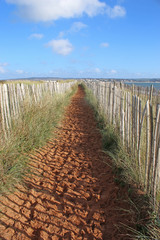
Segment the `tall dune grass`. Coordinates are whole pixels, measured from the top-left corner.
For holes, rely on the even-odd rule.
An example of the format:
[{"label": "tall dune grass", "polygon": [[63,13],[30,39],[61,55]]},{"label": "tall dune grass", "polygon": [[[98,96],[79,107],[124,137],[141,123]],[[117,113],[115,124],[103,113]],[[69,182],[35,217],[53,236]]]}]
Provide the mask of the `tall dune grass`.
[{"label": "tall dune grass", "polygon": [[21,181],[23,177],[29,170],[27,165],[28,161],[28,154],[34,149],[43,146],[50,138],[54,136],[54,131],[55,127],[59,124],[63,116],[65,108],[69,104],[71,97],[76,90],[76,85],[71,90],[66,93],[62,95],[56,95],[53,96],[49,95],[44,96],[42,100],[39,104],[33,102],[31,105],[26,99],[23,106],[23,110],[19,118],[12,122],[13,129],[10,134],[9,138],[6,141],[1,134],[0,141],[0,193],[5,192],[9,190],[13,190],[14,185]]}]

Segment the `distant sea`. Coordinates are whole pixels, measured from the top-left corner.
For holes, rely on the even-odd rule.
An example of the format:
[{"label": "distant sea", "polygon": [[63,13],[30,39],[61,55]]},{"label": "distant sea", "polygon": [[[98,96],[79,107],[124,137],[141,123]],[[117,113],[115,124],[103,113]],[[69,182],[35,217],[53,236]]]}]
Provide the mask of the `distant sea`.
[{"label": "distant sea", "polygon": [[159,89],[160,89],[160,81],[159,83],[151,82],[125,82],[125,84],[131,85],[135,84],[134,85],[145,87],[150,87],[152,84],[154,88]]}]

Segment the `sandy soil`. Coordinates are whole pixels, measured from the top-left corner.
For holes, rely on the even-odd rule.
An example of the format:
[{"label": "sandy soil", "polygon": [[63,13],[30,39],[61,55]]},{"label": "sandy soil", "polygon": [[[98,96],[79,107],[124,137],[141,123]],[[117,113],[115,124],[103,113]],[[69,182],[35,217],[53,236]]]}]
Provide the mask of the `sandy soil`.
[{"label": "sandy soil", "polygon": [[58,135],[57,140],[51,141],[43,148],[39,149],[31,157],[30,166],[33,172],[32,176],[25,178],[25,186],[17,186],[16,193],[0,197],[0,207],[1,211],[0,218],[0,239],[5,240],[29,240],[62,240],[60,239],[90,240],[95,239],[114,240],[131,239],[127,235],[127,229],[121,225],[126,224],[132,226],[134,215],[129,213],[130,206],[127,201],[127,191],[119,187],[115,182],[112,170],[105,162],[111,163],[109,158],[102,152],[102,143],[100,133],[96,127],[96,123],[92,109],[87,104],[84,99],[84,93],[83,89],[79,87],[78,91],[72,99],[72,101],[66,112],[66,116],[61,128],[58,131]]}]

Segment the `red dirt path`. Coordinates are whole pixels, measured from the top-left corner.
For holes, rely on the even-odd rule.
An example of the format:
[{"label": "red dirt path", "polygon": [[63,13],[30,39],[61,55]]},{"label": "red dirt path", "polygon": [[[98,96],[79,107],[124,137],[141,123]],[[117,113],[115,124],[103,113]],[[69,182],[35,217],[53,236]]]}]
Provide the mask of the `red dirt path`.
[{"label": "red dirt path", "polygon": [[90,240],[94,239],[115,240],[130,239],[125,228],[119,225],[120,223],[127,224],[131,224],[134,216],[122,210],[124,208],[128,210],[131,208],[127,202],[127,194],[125,190],[116,185],[111,168],[103,162],[110,162],[110,160],[102,151],[102,143],[100,134],[96,127],[96,123],[92,109],[87,104],[84,99],[84,93],[83,89],[79,87],[78,91],[72,99],[71,103],[67,110],[65,119],[61,128],[58,132],[58,140],[50,141],[46,147],[42,148],[32,155],[30,163],[33,173],[31,177],[27,177],[25,181],[26,185],[17,187],[17,191],[13,194],[4,196],[0,198],[1,209],[2,213],[0,217],[0,239],[5,240],[30,240],[62,240],[60,239]]}]

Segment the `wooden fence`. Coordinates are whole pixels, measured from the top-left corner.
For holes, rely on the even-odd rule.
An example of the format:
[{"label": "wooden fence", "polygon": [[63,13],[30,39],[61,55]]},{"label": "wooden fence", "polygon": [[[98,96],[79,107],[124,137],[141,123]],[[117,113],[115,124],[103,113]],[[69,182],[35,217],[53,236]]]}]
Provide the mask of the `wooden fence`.
[{"label": "wooden fence", "polygon": [[129,86],[121,83],[111,82],[104,82],[96,80],[97,81],[84,81],[86,85],[93,93],[96,98],[97,98],[100,110],[104,113],[109,123],[114,125],[119,132],[122,142],[124,146],[128,151],[132,155],[135,162],[135,171],[138,171],[140,181],[143,187],[147,194],[151,194],[154,200],[155,205],[160,191],[160,104],[158,104],[160,95],[153,90],[153,86],[149,89],[142,88],[134,86]]},{"label": "wooden fence", "polygon": [[34,102],[38,104],[46,94],[53,96],[55,95],[55,93],[61,94],[65,92],[75,83],[74,81],[65,83],[63,82],[51,81],[46,82],[32,84],[18,83],[0,84],[0,134],[2,134],[3,135],[5,139],[7,139],[12,129],[12,120],[14,119],[18,119],[18,118],[21,113],[23,109],[23,104],[26,99],[31,104]]}]

